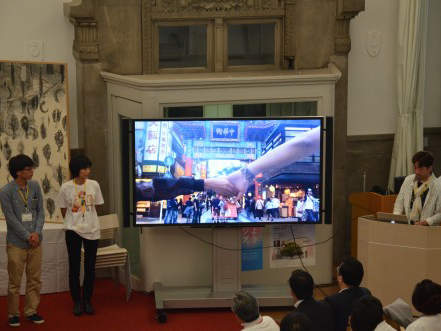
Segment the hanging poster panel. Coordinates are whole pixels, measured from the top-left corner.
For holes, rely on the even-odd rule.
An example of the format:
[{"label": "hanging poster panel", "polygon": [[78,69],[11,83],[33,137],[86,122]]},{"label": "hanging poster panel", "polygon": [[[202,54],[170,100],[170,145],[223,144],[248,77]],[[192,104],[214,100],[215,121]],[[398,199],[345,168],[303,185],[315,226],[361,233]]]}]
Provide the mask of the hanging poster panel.
[{"label": "hanging poster panel", "polygon": [[[291,232],[290,225],[281,224],[283,225],[274,225],[271,227],[270,242],[271,249],[270,250],[270,268],[298,267],[302,265],[299,255],[301,256],[302,261],[305,266],[315,265],[315,225],[311,225],[307,224],[303,225],[294,225]],[[293,237],[294,232],[295,242]]]},{"label": "hanging poster panel", "polygon": [[[54,203],[61,185],[70,178],[68,167],[69,161],[69,131],[67,81],[67,64],[57,63],[1,62],[0,63],[0,187],[13,180],[8,171],[8,163],[11,157],[21,154],[25,154],[32,158],[35,166],[33,179],[39,182],[43,193],[46,222],[62,223],[63,221],[60,210]],[[0,211],[0,219],[4,219],[3,211]]]},{"label": "hanging poster panel", "polygon": [[242,271],[261,270],[263,269],[263,227],[245,227],[241,229],[241,251]]}]

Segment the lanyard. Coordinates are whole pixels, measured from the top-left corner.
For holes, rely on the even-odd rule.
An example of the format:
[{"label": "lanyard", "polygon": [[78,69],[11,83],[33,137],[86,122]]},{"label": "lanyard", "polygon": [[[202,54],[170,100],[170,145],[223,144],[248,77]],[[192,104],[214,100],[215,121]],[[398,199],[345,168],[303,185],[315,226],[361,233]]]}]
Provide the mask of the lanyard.
[{"label": "lanyard", "polygon": [[18,190],[21,196],[24,203],[25,208],[27,209],[28,199],[29,191],[29,187],[27,183],[26,185],[26,193],[25,197],[22,193],[20,187]]},{"label": "lanyard", "polygon": [[[73,179],[74,184],[75,188],[75,191],[78,198],[80,198],[77,190],[77,185],[75,181],[75,179]],[[86,179],[84,183],[84,187],[83,190],[85,196],[86,194],[86,184],[87,180]]]}]

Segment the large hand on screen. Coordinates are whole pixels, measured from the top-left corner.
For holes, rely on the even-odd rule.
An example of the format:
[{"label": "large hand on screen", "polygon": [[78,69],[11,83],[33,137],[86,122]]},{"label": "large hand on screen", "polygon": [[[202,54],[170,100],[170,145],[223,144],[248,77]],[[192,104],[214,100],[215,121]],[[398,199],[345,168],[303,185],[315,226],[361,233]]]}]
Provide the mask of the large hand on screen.
[{"label": "large hand on screen", "polygon": [[204,180],[204,186],[206,190],[211,190],[223,196],[231,197],[232,196],[237,196],[238,192],[238,188],[234,185],[224,177],[219,177],[217,178],[209,178]]},{"label": "large hand on screen", "polygon": [[237,200],[239,200],[243,197],[247,190],[249,185],[249,182],[245,177],[240,170],[237,170],[226,177],[227,181],[234,185],[238,192],[237,192],[236,196]]}]

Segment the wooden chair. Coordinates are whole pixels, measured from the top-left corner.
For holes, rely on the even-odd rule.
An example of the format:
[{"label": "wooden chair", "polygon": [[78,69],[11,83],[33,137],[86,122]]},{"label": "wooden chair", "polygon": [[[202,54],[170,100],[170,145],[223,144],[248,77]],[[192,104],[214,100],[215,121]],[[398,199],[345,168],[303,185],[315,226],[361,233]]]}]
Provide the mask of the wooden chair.
[{"label": "wooden chair", "polygon": [[[119,226],[118,216],[115,214],[109,214],[111,215],[100,216],[99,219],[101,235],[101,240],[112,240],[115,244],[108,246],[98,248],[95,268],[100,268],[113,267],[116,283],[119,283],[119,266],[125,266],[126,282],[126,299],[129,300],[132,286],[131,279],[131,272],[129,255],[126,249],[120,247],[116,244],[117,233]],[[81,249],[81,261],[84,262],[84,248]]]}]

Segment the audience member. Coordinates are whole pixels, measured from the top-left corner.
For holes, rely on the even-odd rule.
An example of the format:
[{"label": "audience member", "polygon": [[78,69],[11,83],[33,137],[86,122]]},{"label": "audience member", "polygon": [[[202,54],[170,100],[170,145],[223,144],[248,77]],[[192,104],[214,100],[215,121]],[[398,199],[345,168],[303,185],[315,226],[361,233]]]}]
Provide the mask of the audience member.
[{"label": "audience member", "polygon": [[384,307],[383,310],[385,318],[388,322],[395,323],[405,328],[412,323],[415,319],[412,314],[411,308],[408,303],[406,303],[403,299],[399,298],[392,303]]},{"label": "audience member", "polygon": [[250,330],[271,331],[279,331],[280,329],[276,322],[272,318],[268,316],[261,316],[259,312],[259,307],[256,298],[250,294],[246,292],[240,291],[242,292],[237,292],[233,300],[232,310],[240,322],[243,327],[243,330],[252,331]]},{"label": "audience member", "polygon": [[280,324],[280,330],[283,331],[309,331],[313,330],[311,327],[311,320],[306,315],[302,313],[297,311],[298,312],[292,312],[286,315],[282,320]]},{"label": "audience member", "polygon": [[326,300],[331,306],[335,315],[335,331],[345,331],[348,325],[348,321],[352,308],[353,302],[365,295],[371,294],[369,290],[360,286],[364,273],[362,264],[356,259],[352,257],[347,257],[342,262],[338,268],[337,280],[340,288],[340,292],[326,298]]},{"label": "audience member", "polygon": [[352,310],[350,317],[350,323],[352,331],[395,331],[395,329],[385,322],[383,318],[383,308],[381,302],[376,298],[370,295],[365,295],[359,299],[354,302]]},{"label": "audience member", "polygon": [[304,270],[294,270],[289,280],[292,295],[294,299],[296,311],[298,311],[306,315],[311,320],[311,331],[334,331],[334,318],[332,309],[326,302],[318,301],[313,298],[313,288],[314,284],[312,276]]},{"label": "audience member", "polygon": [[435,283],[428,279],[425,279],[416,285],[412,295],[412,305],[420,312],[424,314],[407,327],[405,331],[436,331],[441,330],[441,285]]}]

